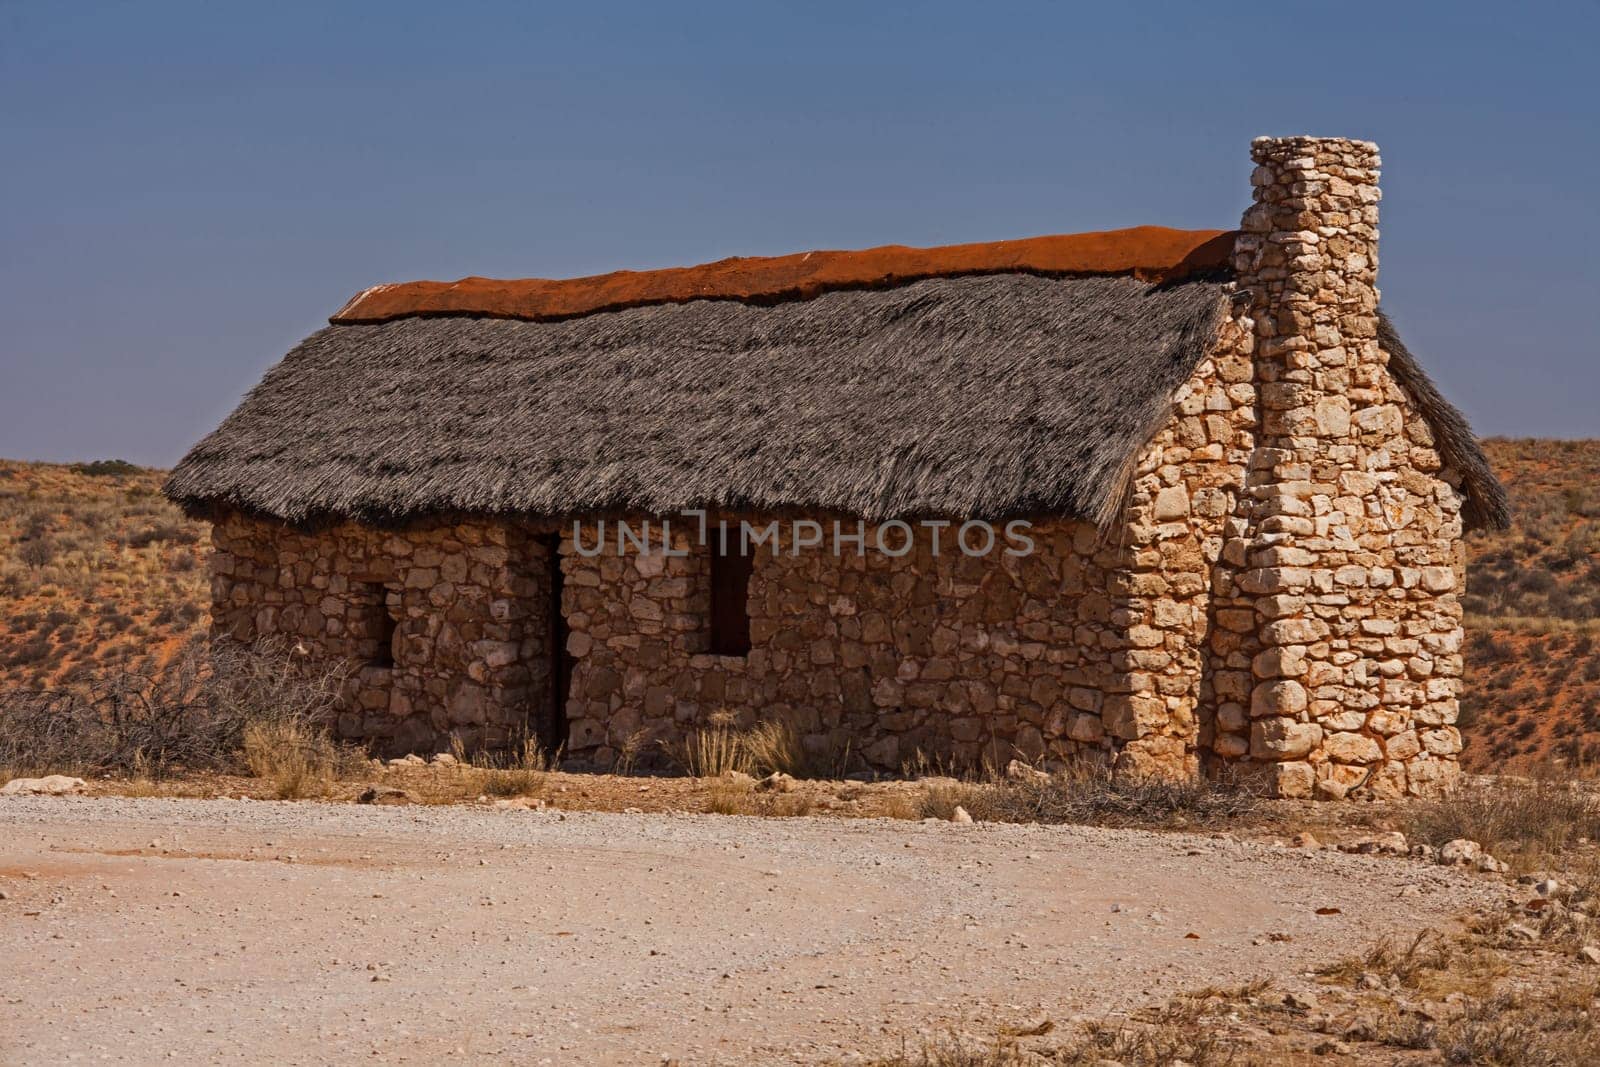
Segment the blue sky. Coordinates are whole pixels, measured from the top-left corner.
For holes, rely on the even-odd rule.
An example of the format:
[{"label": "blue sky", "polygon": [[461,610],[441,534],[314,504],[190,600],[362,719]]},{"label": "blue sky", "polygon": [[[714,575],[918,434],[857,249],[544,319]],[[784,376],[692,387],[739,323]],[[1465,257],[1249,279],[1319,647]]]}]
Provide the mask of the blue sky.
[{"label": "blue sky", "polygon": [[224,415],[264,370],[358,289],[382,281],[465,276],[566,276],[825,247],[947,243],[1148,224],[1231,228],[1248,202],[1248,140],[1259,133],[1313,133],[1377,139],[1385,160],[1380,282],[1386,307],[1442,388],[1485,434],[1600,436],[1600,206],[1600,81],[1591,52],[1600,30],[1595,3],[1510,8],[1496,4],[1038,4],[24,3],[0,1],[0,457],[64,460],[117,457],[167,466]]}]

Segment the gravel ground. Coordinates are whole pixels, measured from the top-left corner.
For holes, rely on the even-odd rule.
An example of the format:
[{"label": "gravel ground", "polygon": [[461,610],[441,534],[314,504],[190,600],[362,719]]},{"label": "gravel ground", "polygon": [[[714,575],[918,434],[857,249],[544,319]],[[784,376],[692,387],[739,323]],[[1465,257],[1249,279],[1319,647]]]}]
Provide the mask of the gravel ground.
[{"label": "gravel ground", "polygon": [[1407,934],[1495,896],[1497,882],[1407,860],[1300,851],[1213,837],[1080,828],[671,815],[595,814],[269,802],[109,798],[3,798],[0,813],[0,1062],[275,1063],[371,1062],[680,1063],[822,1062],[891,1049],[950,1026],[981,1034],[1003,1024],[1113,1015],[1182,990],[1270,975],[1300,982],[1305,971],[1390,933]]}]

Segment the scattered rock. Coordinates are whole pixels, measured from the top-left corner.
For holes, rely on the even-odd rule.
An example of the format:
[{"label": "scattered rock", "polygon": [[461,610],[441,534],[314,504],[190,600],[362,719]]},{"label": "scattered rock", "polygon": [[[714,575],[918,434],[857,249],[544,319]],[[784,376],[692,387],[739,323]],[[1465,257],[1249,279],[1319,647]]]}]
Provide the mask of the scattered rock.
[{"label": "scattered rock", "polygon": [[1438,850],[1432,846],[1424,844],[1418,844],[1411,846],[1409,852],[1412,858],[1418,859],[1427,862],[1436,862],[1438,855]]},{"label": "scattered rock", "polygon": [[1313,850],[1322,848],[1322,844],[1316,836],[1306,830],[1295,834],[1289,842],[1293,847]]},{"label": "scattered rock", "polygon": [[[539,798],[517,797],[496,800],[492,806],[497,810],[524,810],[543,811],[547,806],[546,800]],[[626,812],[636,812],[640,809],[629,808]]]},{"label": "scattered rock", "polygon": [[1408,852],[1408,844],[1404,834],[1397,832],[1386,832],[1357,838],[1339,845],[1340,852],[1367,854],[1404,855]]},{"label": "scattered rock", "polygon": [[435,755],[430,762],[434,765],[448,767],[458,765],[459,761],[453,754],[446,752],[442,752]]},{"label": "scattered rock", "polygon": [[1600,965],[1600,947],[1590,944],[1582,946],[1577,955],[1586,963]]},{"label": "scattered rock", "polygon": [[1049,774],[1032,766],[1018,759],[1011,759],[1005,769],[1005,776],[1008,780],[1017,781],[1043,781],[1049,779]]},{"label": "scattered rock", "polygon": [[1506,934],[1515,940],[1530,941],[1537,941],[1540,936],[1538,931],[1533,928],[1521,923],[1513,923],[1506,927]]},{"label": "scattered rock", "polygon": [[390,759],[386,762],[389,767],[403,767],[420,766],[425,765],[427,761],[415,753],[404,756]]},{"label": "scattered rock", "polygon": [[1319,1006],[1318,998],[1312,993],[1291,991],[1285,994],[1283,998],[1284,1005],[1292,1009],[1303,1011],[1315,1011]]},{"label": "scattered rock", "polygon": [[1562,884],[1554,878],[1546,878],[1534,883],[1533,890],[1539,897],[1554,898],[1562,891]]},{"label": "scattered rock", "polygon": [[61,775],[50,775],[40,778],[14,778],[0,788],[0,795],[57,795],[78,794],[86,791],[88,785],[83,779]]},{"label": "scattered rock", "polygon": [[412,799],[404,790],[392,787],[373,785],[364,790],[357,796],[357,802],[363,804],[377,804],[387,805],[411,803]]},{"label": "scattered rock", "polygon": [[1468,839],[1455,839],[1442,846],[1437,857],[1440,863],[1450,865],[1470,865],[1476,862],[1482,854],[1482,849],[1478,842]]},{"label": "scattered rock", "polygon": [[957,805],[954,809],[950,819],[951,823],[964,824],[971,824],[974,822],[973,818],[970,814],[963,806]]},{"label": "scattered rock", "polygon": [[1509,868],[1506,863],[1488,854],[1482,854],[1477,859],[1475,865],[1478,871],[1488,873],[1503,873]]},{"label": "scattered rock", "polygon": [[796,783],[793,777],[781,771],[776,771],[756,783],[756,790],[765,792],[790,793],[795,789]]}]

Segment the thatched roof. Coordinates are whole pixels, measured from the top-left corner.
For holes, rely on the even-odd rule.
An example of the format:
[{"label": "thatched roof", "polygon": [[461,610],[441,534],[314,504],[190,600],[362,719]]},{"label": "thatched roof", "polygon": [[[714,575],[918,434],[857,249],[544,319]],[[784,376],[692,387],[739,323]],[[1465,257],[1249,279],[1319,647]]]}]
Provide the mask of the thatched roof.
[{"label": "thatched roof", "polygon": [[644,307],[550,322],[459,317],[403,319],[381,324],[329,326],[310,337],[273,368],[230,417],[177,465],[167,492],[190,507],[219,503],[299,521],[342,515],[385,521],[425,512],[512,512],[545,515],[675,510],[701,506],[763,510],[800,507],[880,518],[919,515],[988,517],[1057,512],[1101,518],[1115,503],[1126,465],[1170,409],[1170,397],[1205,353],[1225,304],[1219,283],[1201,281],[1161,288],[1127,278],[1054,279],[1006,274],[922,281],[896,289],[846,291],[765,307],[720,300]]},{"label": "thatched roof", "polygon": [[1468,528],[1504,529],[1510,526],[1511,511],[1507,493],[1492,470],[1478,441],[1464,415],[1446,400],[1401,340],[1390,318],[1380,310],[1378,333],[1379,343],[1389,357],[1388,369],[1432,431],[1437,450],[1446,464],[1461,475],[1464,499],[1463,518]]},{"label": "thatched roof", "polygon": [[[1064,514],[1106,523],[1117,513],[1131,465],[1171,412],[1173,394],[1207,351],[1226,307],[1225,284],[1214,276],[1155,285],[1132,277],[1042,277],[1030,272],[931,278],[892,288],[850,288],[772,305],[707,298],[542,321],[455,315],[329,326],[297,346],[171,474],[166,492],[195,513],[234,508],[300,523],[347,518],[388,523],[428,514],[491,513],[548,517],[672,511],[694,507],[758,511],[801,510],[888,517],[1000,518]],[[1396,340],[1395,372],[1423,406],[1452,465],[1465,472],[1474,521],[1493,522],[1505,501],[1463,419],[1443,401]]]}]

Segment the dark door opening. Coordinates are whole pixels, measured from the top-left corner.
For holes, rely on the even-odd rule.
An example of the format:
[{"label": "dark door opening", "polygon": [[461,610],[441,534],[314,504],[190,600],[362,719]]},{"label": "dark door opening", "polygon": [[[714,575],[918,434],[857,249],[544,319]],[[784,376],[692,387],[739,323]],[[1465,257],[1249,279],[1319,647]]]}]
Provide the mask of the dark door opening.
[{"label": "dark door opening", "polygon": [[540,539],[546,550],[548,601],[547,628],[550,636],[549,695],[547,705],[538,716],[538,739],[545,752],[551,757],[564,748],[568,739],[568,722],[566,706],[574,660],[567,649],[569,632],[562,606],[564,579],[561,567],[559,535],[550,535]]}]

